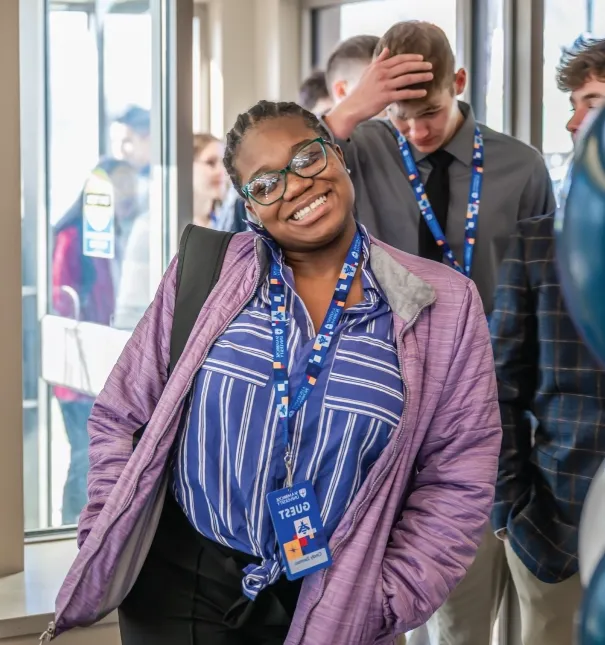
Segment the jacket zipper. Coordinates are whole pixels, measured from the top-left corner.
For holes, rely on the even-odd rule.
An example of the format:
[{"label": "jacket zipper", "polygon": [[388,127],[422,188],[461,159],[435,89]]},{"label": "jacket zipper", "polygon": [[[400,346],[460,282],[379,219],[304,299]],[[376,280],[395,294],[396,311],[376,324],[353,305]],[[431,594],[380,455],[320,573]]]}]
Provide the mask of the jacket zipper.
[{"label": "jacket zipper", "polygon": [[50,642],[54,638],[55,626],[55,622],[51,621],[48,626],[47,630],[40,636],[39,643],[43,643]]},{"label": "jacket zipper", "polygon": [[[353,516],[350,527],[345,534],[334,548],[333,553],[333,558],[335,558],[342,548],[356,527],[355,526],[358,515],[375,489],[385,479],[387,469],[385,468],[382,477],[376,479],[374,483],[364,498],[360,503]],[[297,645],[300,644],[305,634],[306,624],[311,613],[322,600],[325,592],[325,580],[329,569],[322,570],[321,587],[321,593],[315,602],[307,612],[301,636],[297,641]],[[429,306],[434,303],[435,299],[433,299],[422,306],[404,328],[401,335],[402,340],[406,332],[413,327],[421,313]],[[400,437],[403,437],[406,421],[408,405],[404,405],[402,420],[402,427],[393,450],[393,455],[397,455],[397,448],[399,444]],[[409,389],[405,380],[402,369],[402,382],[406,397]],[[402,366],[403,364],[402,355],[400,358]]]},{"label": "jacket zipper", "polygon": [[[169,427],[173,422],[177,411],[188,395],[197,373],[205,361],[210,350],[216,340],[220,337],[235,318],[239,315],[240,311],[238,311],[231,317],[225,323],[209,342],[205,351],[192,374],[187,384],[185,392],[179,400],[164,428]],[[131,491],[125,503],[113,521],[108,525],[100,539],[97,549],[90,556],[86,567],[82,572],[66,604],[68,606],[79,587],[85,575],[90,567],[91,560],[95,557],[102,545],[106,536],[127,509],[132,501],[136,492],[138,480]],[[39,643],[49,642],[54,639],[56,630],[56,620],[50,622],[46,630],[40,637]],[[249,295],[247,293],[245,303],[250,300],[258,288],[260,281],[260,265],[255,248],[255,254],[256,278],[253,289]],[[142,471],[147,468],[155,453],[155,448],[144,464]],[[156,448],[161,438],[161,436],[156,444]]]}]

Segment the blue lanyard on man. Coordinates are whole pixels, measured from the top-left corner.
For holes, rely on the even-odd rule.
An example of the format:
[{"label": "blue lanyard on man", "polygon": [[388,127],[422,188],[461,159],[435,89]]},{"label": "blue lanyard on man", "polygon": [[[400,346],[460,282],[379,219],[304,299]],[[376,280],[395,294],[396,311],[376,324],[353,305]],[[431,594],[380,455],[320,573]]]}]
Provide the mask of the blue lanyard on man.
[{"label": "blue lanyard on man", "polygon": [[273,339],[273,358],[274,388],[279,427],[282,433],[286,474],[284,488],[267,494],[267,499],[277,538],[286,568],[286,576],[292,580],[329,566],[332,562],[319,508],[311,481],[306,481],[295,485],[293,479],[293,458],[289,432],[289,421],[308,399],[323,367],[336,330],[344,310],[346,301],[359,265],[362,245],[361,234],[357,232],[349,249],[325,318],[315,339],[303,378],[291,402],[289,396],[288,357],[287,339],[288,333],[288,314],[286,310],[286,292],[281,267],[274,259],[271,264],[270,277],[271,322]]},{"label": "blue lanyard on man", "polygon": [[402,134],[398,132],[398,143],[404,165],[406,170],[422,215],[437,244],[442,249],[443,253],[454,269],[470,278],[471,274],[474,247],[476,239],[484,166],[484,147],[482,134],[476,126],[473,147],[472,173],[466,218],[465,235],[465,240],[462,265],[458,262],[453,253],[442,229],[437,220],[432,207],[429,201],[409,144]]}]

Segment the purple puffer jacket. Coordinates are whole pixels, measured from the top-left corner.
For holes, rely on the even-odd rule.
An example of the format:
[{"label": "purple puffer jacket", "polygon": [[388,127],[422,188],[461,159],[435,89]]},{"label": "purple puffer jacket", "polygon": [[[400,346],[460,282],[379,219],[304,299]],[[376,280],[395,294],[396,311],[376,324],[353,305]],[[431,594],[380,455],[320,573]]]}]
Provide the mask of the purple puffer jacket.
[{"label": "purple puffer jacket", "polygon": [[[423,624],[441,604],[471,564],[492,504],[501,434],[492,352],[483,308],[474,284],[448,267],[401,253],[372,239],[370,265],[393,310],[399,360],[404,383],[405,409],[400,424],[330,539],[334,565],[305,579],[286,645],[368,645],[392,643],[395,635]],[[127,345],[95,405],[89,422],[90,448],[89,502],[82,515],[78,534],[81,548],[56,601],[56,618],[45,635],[48,640],[73,627],[93,624],[118,606],[130,590],[147,555],[160,515],[167,486],[167,464],[188,391],[212,344],[251,297],[269,269],[263,245],[250,233],[233,237],[218,284],[200,314],[181,360],[167,382],[170,336],[175,298],[176,262],[171,263],[153,303]],[[133,455],[132,434],[148,421],[146,432]]]}]

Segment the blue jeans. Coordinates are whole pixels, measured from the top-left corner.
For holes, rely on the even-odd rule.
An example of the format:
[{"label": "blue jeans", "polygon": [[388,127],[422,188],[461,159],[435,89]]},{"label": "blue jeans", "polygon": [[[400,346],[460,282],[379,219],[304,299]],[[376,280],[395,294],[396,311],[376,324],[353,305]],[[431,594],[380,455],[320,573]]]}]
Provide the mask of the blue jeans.
[{"label": "blue jeans", "polygon": [[82,401],[59,401],[65,428],[71,450],[70,463],[63,493],[62,520],[63,525],[77,524],[79,514],[87,502],[87,478],[89,461],[88,456],[88,441],[87,423],[94,401],[94,399]]}]

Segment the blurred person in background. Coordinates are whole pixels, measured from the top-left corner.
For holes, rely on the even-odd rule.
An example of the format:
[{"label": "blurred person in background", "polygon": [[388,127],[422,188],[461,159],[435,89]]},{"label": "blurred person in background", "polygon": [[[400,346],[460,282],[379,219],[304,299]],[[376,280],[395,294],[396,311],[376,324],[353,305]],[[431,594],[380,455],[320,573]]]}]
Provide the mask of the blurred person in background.
[{"label": "blurred person in background", "polygon": [[335,105],[340,103],[355,89],[367,67],[372,63],[374,52],[380,40],[377,36],[367,35],[359,35],[340,42],[329,57],[326,68],[326,82],[329,94]]},{"label": "blurred person in background", "polygon": [[149,177],[150,171],[152,154],[151,150],[150,111],[139,106],[130,106],[125,112],[116,119],[112,128],[112,138],[116,141],[120,151],[120,157],[129,162],[143,176]]},{"label": "blurred person in background", "polygon": [[326,76],[324,72],[320,70],[316,70],[307,77],[300,86],[298,103],[307,110],[317,115],[325,114],[333,105],[333,102],[330,96],[326,82]]},{"label": "blurred person in background", "polygon": [[[208,133],[194,134],[193,147],[193,211],[192,222],[199,226],[231,230],[234,218],[234,199],[229,199],[228,190],[228,178],[223,165],[224,145],[219,139]],[[153,291],[150,275],[150,213],[146,211],[136,220],[125,251],[122,274],[117,295],[114,326],[120,329],[133,330],[137,325],[151,301]]]},{"label": "blurred person in background", "polygon": [[193,223],[199,226],[216,228],[221,219],[221,208],[227,192],[228,179],[223,166],[224,145],[218,138],[208,133],[194,134],[193,197]]},{"label": "blurred person in background", "polygon": [[[126,242],[137,214],[137,172],[132,166],[122,160],[108,159],[100,162],[92,173],[111,182],[113,189],[113,203],[115,223],[115,253],[113,258],[92,257],[84,254],[84,191],[54,228],[54,244],[52,264],[52,299],[54,312],[58,315],[80,321],[107,325],[111,325],[115,304],[115,293],[120,276],[122,258]],[[89,396],[64,387],[55,387],[54,392],[60,407],[71,452],[69,468],[63,494],[62,521],[64,525],[75,524],[87,500],[86,479],[88,468],[88,445],[87,422],[94,399]]]},{"label": "blurred person in background", "polygon": [[151,122],[150,110],[134,105],[127,108],[111,125],[110,132],[112,143],[112,153],[115,158],[123,159],[136,169],[138,174],[138,187],[137,196],[139,213],[146,213],[149,209],[150,182],[152,155]]}]

